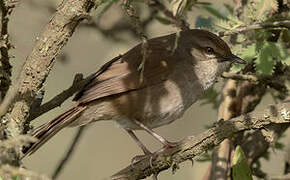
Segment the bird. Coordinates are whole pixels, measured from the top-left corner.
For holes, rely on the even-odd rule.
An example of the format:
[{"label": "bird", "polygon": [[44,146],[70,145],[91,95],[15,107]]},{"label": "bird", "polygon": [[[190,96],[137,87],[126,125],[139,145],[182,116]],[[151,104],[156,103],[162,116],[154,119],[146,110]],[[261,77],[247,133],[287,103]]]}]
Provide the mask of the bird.
[{"label": "bird", "polygon": [[[122,128],[124,128],[146,155],[153,155],[138,138],[135,134],[135,130],[143,130],[150,134],[162,144],[164,149],[170,148],[176,146],[178,142],[170,142],[153,130],[155,128],[166,125],[182,117],[184,113],[191,105],[197,101],[204,91],[213,86],[217,79],[223,72],[228,71],[233,63],[245,64],[245,61],[232,53],[226,42],[216,35],[206,30],[198,29],[191,29],[151,39],[147,41],[146,57],[143,61],[144,54],[144,50],[141,43],[131,49],[125,53],[104,64],[99,70],[92,74],[90,80],[75,96],[75,104],[69,109],[52,120],[40,126],[31,132],[31,136],[38,139],[23,151],[25,156],[34,152],[57,133],[65,127],[74,127],[86,125],[96,121],[107,120],[112,120],[117,122]],[[140,71],[140,64],[144,63],[142,73]]]}]

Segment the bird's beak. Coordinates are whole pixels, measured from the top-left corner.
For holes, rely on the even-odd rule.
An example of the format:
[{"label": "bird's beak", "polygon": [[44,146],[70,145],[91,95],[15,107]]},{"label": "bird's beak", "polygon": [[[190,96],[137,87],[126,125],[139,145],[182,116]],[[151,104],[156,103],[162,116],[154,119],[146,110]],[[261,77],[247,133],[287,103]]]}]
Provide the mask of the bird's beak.
[{"label": "bird's beak", "polygon": [[230,58],[231,58],[231,59],[234,63],[245,64],[246,64],[246,61],[237,56],[232,54]]}]

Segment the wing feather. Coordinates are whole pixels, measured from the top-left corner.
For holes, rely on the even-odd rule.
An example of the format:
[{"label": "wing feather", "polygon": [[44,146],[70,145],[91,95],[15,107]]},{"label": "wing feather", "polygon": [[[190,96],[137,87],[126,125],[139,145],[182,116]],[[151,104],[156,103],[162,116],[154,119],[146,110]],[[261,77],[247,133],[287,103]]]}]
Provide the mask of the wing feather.
[{"label": "wing feather", "polygon": [[173,46],[174,40],[173,34],[168,36],[164,36],[161,38],[157,38],[149,40],[149,45],[147,57],[144,68],[143,77],[143,82],[140,81],[140,76],[141,74],[138,68],[142,61],[141,45],[136,46],[125,54],[116,58],[115,58],[103,66],[95,75],[82,91],[77,94],[75,99],[82,103],[87,103],[101,98],[126,92],[146,87],[160,82],[166,80],[171,73],[174,69],[176,62],[177,61],[173,61],[174,55],[171,50]]}]

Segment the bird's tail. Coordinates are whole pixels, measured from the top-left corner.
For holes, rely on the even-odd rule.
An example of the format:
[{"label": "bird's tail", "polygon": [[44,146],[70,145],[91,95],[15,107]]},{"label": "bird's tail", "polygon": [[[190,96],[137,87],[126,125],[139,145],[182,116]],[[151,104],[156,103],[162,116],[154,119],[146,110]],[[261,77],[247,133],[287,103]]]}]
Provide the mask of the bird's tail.
[{"label": "bird's tail", "polygon": [[58,116],[52,120],[40,126],[34,130],[33,131],[30,135],[38,139],[37,140],[37,141],[32,143],[30,146],[26,147],[22,150],[24,155],[23,157],[30,155],[40,148],[40,147],[63,128],[69,126],[74,120],[78,118],[78,117],[86,108],[86,106],[80,106],[80,105],[71,108],[65,112]]}]

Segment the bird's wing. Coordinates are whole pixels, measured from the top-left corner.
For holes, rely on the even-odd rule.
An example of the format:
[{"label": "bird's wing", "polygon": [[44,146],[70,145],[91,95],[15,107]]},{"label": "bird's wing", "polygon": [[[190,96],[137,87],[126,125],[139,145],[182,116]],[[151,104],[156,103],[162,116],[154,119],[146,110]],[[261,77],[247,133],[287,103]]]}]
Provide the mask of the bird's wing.
[{"label": "bird's wing", "polygon": [[86,85],[84,89],[77,94],[75,99],[80,103],[87,103],[91,101],[105,97],[122,93],[150,86],[151,85],[156,84],[168,79],[169,75],[174,69],[176,62],[177,61],[173,61],[174,55],[169,46],[173,43],[164,42],[159,39],[154,39],[149,41],[149,46],[147,56],[144,67],[143,77],[143,81],[140,79],[142,75],[141,70],[140,72],[139,67],[142,61],[141,44],[132,49],[122,56],[115,58],[103,66],[95,75],[90,82]]}]

